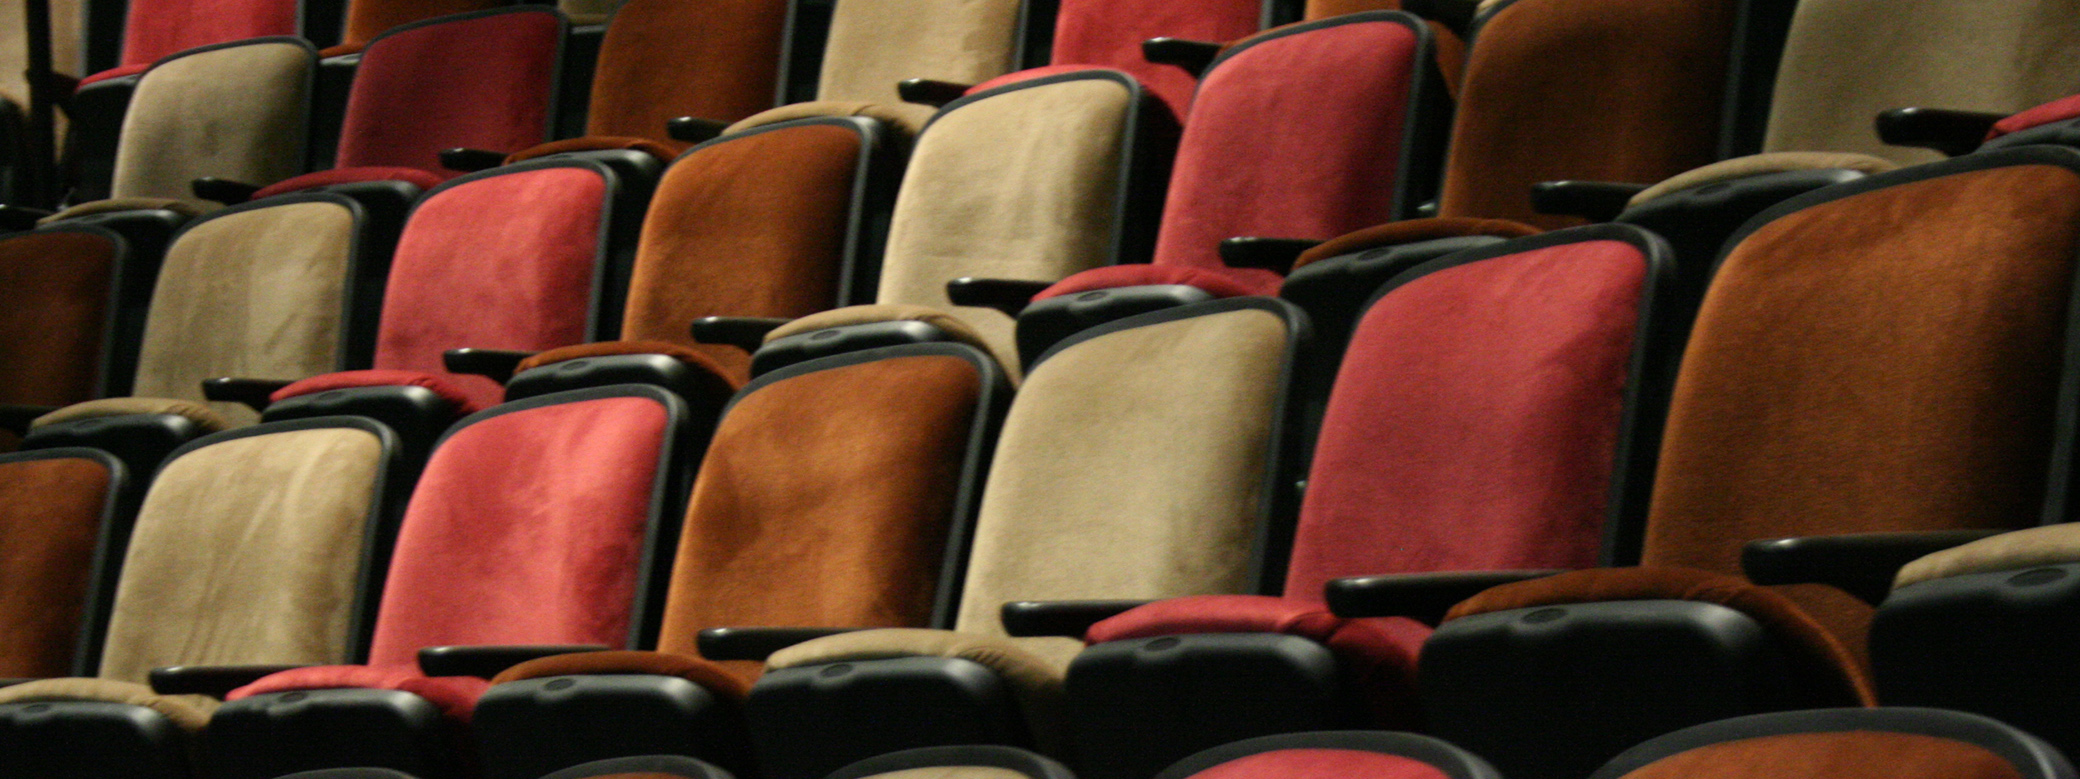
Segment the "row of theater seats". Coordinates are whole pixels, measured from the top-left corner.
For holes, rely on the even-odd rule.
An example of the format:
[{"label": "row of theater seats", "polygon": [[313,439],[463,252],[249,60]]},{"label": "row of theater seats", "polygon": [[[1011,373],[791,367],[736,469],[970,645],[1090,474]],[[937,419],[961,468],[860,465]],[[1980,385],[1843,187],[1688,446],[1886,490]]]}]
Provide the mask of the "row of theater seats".
[{"label": "row of theater seats", "polygon": [[[1541,0],[1489,4],[1459,68],[1434,70],[1446,31],[1400,12],[1349,14],[1277,29],[1225,49],[1155,44],[1201,76],[1184,111],[1120,72],[1061,65],[979,84],[912,83],[907,96],[946,102],[912,139],[917,107],[787,107],[711,138],[574,140],[544,146],[563,21],[531,7],[434,20],[376,37],[360,55],[333,170],[280,181],[232,208],[182,215],[186,187],[239,200],[273,174],[198,167],[159,174],[162,202],[84,205],[0,244],[16,254],[20,360],[70,399],[135,392],[38,416],[4,486],[22,517],[21,594],[4,596],[19,676],[98,675],[0,687],[0,751],[23,775],[277,776],[304,768],[379,764],[420,776],[540,776],[599,757],[665,752],[701,757],[743,775],[813,779],[869,756],[924,744],[999,743],[1043,750],[1086,776],[1146,778],[1204,748],[1268,732],[1415,726],[1474,751],[1510,776],[1586,776],[1624,749],[1675,727],[1759,711],[1888,702],[1986,711],[2065,746],[2073,727],[2044,679],[2062,672],[2063,527],[1938,548],[2067,516],[2073,387],[2068,326],[2080,167],[2064,103],[2010,119],[1982,153],[1913,167],[1836,153],[1737,159],[1674,175],[1739,148],[1752,52],[1729,5],[1627,1],[1602,20]],[[139,79],[116,176],[205,156],[132,146],[157,133],[223,138],[215,124],[149,119],[156,77],[192,113],[204,86],[273,74],[308,96],[317,66],[307,44],[274,38],[175,56]],[[1979,721],[1893,711],[1899,730],[1976,744],[2028,775],[2062,775],[2042,745]],[[494,137],[457,135],[432,87],[487,97]],[[1598,227],[1532,211],[1529,184],[1551,178],[1653,181],[1659,186],[1545,186],[1547,208],[1616,219]],[[490,82],[429,82],[420,67],[473,44]],[[1963,152],[1991,121],[1921,112],[1892,126],[1960,124],[1970,137],[1921,140]],[[295,143],[308,123],[297,97],[253,146]],[[1589,34],[1621,74],[1554,66]],[[1810,86],[1788,45],[1776,101]],[[1843,721],[1820,714],[1789,725],[1726,725],[1744,736]],[[1750,543],[1877,530],[1918,534]],[[1481,776],[1475,759],[1437,770]]]}]

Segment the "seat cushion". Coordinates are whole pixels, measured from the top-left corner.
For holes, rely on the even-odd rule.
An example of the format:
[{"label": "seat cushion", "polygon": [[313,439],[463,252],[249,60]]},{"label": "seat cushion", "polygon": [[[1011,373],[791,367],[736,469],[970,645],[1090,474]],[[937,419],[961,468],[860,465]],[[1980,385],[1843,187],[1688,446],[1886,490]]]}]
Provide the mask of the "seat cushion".
[{"label": "seat cushion", "polygon": [[233,425],[204,404],[186,400],[140,397],[102,399],[73,404],[39,417],[31,423],[31,429],[83,419],[146,414],[166,414],[184,417],[194,422],[201,432],[208,433],[229,429]]},{"label": "seat cushion", "polygon": [[1437,767],[1408,757],[1361,750],[1296,748],[1260,753],[1236,759],[1190,775],[1189,779],[1267,779],[1298,776],[1334,776],[1352,779],[1448,779],[1451,775]]},{"label": "seat cushion", "polygon": [[1277,290],[1276,280],[1257,275],[1243,275],[1226,268],[1207,268],[1142,264],[1129,264],[1096,268],[1081,272],[1057,282],[1032,296],[1035,301],[1099,290],[1148,285],[1181,285],[1194,287],[1217,297],[1235,297],[1255,295],[1275,295]]},{"label": "seat cushion", "polygon": [[206,696],[198,695],[165,696],[156,694],[149,686],[139,683],[87,678],[56,678],[37,680],[0,689],[0,704],[70,701],[86,701],[120,703],[143,707],[158,713],[186,732],[195,733],[205,729],[211,714],[221,703]]},{"label": "seat cushion", "polygon": [[982,336],[963,320],[942,310],[924,306],[896,304],[850,306],[809,315],[789,322],[769,332],[764,338],[765,342],[822,329],[893,321],[918,321],[936,327],[953,340],[984,349],[988,348]]},{"label": "seat cushion", "polygon": [[1895,577],[1894,588],[1941,578],[2057,565],[2080,561],[2080,526],[2060,524],[2013,531],[1930,554],[1903,566]]},{"label": "seat cushion", "polygon": [[469,720],[476,701],[491,684],[486,680],[465,676],[429,677],[422,675],[415,666],[377,666],[338,665],[297,668],[276,673],[234,690],[225,697],[228,702],[258,695],[303,690],[338,689],[374,689],[408,692],[430,701],[450,718],[464,722]]},{"label": "seat cushion", "polygon": [[64,209],[38,220],[39,226],[78,217],[135,210],[168,210],[187,217],[193,217],[224,207],[220,203],[195,199],[188,197],[145,197],[141,198],[112,198],[85,202]]},{"label": "seat cushion", "polygon": [[1997,122],[1988,135],[1988,140],[2032,128],[2047,125],[2080,117],[2080,94],[2048,102],[2012,115]]},{"label": "seat cushion", "polygon": [[658,652],[628,651],[609,651],[555,655],[524,662],[506,669],[491,680],[493,685],[514,681],[572,675],[634,674],[668,676],[686,679],[712,693],[740,703],[748,694],[749,686],[737,676],[726,672],[716,663],[688,656]]},{"label": "seat cushion", "polygon": [[1854,779],[2024,779],[2012,762],[1987,748],[1964,741],[1914,733],[1871,731],[1844,732],[1777,734],[1711,744],[1685,751],[1624,774],[1619,779],[1744,779],[1755,777],[1836,777]]},{"label": "seat cushion", "polygon": [[853,116],[875,119],[903,132],[906,136],[915,136],[936,113],[936,109],[930,106],[898,102],[881,103],[858,101],[811,101],[781,106],[763,111],[729,125],[722,134],[728,135],[782,122],[808,118]]},{"label": "seat cushion", "polygon": [[1638,206],[1672,193],[1754,176],[1793,171],[1842,169],[1874,174],[1896,169],[1899,165],[1889,160],[1864,154],[1825,152],[1775,152],[1736,158],[1710,164],[1666,179],[1634,195],[1628,202],[1628,207]]},{"label": "seat cushion", "polygon": [[1295,259],[1293,268],[1297,269],[1317,261],[1373,248],[1400,245],[1447,238],[1482,236],[1505,238],[1525,237],[1542,231],[1537,227],[1507,220],[1459,217],[1404,220],[1361,229],[1329,240],[1302,253]]},{"label": "seat cushion", "polygon": [[503,160],[507,164],[559,154],[593,151],[630,150],[646,153],[662,162],[669,163],[692,144],[669,139],[660,140],[633,136],[610,136],[598,135],[561,140],[538,145],[509,155]]},{"label": "seat cushion", "polygon": [[271,393],[268,398],[270,402],[278,402],[290,398],[336,390],[369,387],[398,386],[417,386],[428,390],[452,405],[456,418],[482,410],[486,407],[443,376],[409,371],[393,370],[363,370],[330,373],[299,380]]},{"label": "seat cushion", "polygon": [[905,657],[939,657],[969,660],[992,670],[1006,683],[1039,742],[1061,744],[1065,700],[1062,683],[1070,653],[1035,654],[1035,642],[935,630],[892,628],[844,633],[797,644],[772,654],[765,665],[768,670]]},{"label": "seat cushion", "polygon": [[387,166],[364,166],[321,171],[295,176],[264,187],[253,195],[253,200],[321,187],[375,181],[403,181],[424,190],[429,190],[452,176],[451,172],[436,173],[414,168]]}]

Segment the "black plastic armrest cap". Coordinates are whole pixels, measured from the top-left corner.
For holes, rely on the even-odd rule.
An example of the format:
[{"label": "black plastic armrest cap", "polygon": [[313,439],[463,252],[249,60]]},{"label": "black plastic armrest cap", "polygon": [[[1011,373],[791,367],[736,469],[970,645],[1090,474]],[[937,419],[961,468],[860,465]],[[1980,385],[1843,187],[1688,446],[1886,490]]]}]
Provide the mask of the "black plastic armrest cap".
[{"label": "black plastic armrest cap", "polygon": [[2003,114],[1920,107],[1906,107],[1883,111],[1874,118],[1875,128],[1881,140],[1889,145],[1932,149],[1950,156],[1959,156],[1976,150],[1999,121],[2007,117]]},{"label": "black plastic armrest cap", "polygon": [[1008,634],[1015,637],[1061,636],[1081,639],[1092,625],[1152,602],[1147,600],[1090,600],[1086,601],[1028,601],[1010,602],[1003,605],[1000,612],[1001,620]]},{"label": "black plastic armrest cap", "polygon": [[897,86],[898,95],[904,102],[938,107],[942,107],[964,96],[974,85],[930,79],[914,78],[901,81]]},{"label": "black plastic armrest cap", "polygon": [[1183,69],[1195,77],[1202,75],[1225,47],[1219,43],[1168,37],[1159,37],[1143,41],[1142,48],[1144,58],[1150,63],[1172,65]]},{"label": "black plastic armrest cap", "polygon": [[199,694],[221,699],[237,688],[245,686],[272,674],[308,666],[304,665],[225,665],[221,666],[171,666],[152,669],[148,675],[149,684],[156,693],[163,695],[178,695]]},{"label": "black plastic armrest cap", "polygon": [[665,129],[668,137],[686,143],[701,143],[719,136],[729,125],[721,121],[690,116],[682,116],[667,120]]},{"label": "black plastic armrest cap", "polygon": [[249,183],[214,177],[202,177],[192,180],[190,188],[195,197],[228,205],[233,205],[249,201],[262,187]]},{"label": "black plastic armrest cap", "polygon": [[1431,625],[1439,624],[1454,605],[1492,587],[1551,576],[1565,571],[1554,569],[1534,569],[1403,574],[1343,578],[1330,581],[1325,588],[1325,598],[1333,614],[1345,618],[1406,617]]},{"label": "black plastic armrest cap", "polygon": [[441,151],[438,156],[442,166],[450,170],[465,172],[473,172],[492,169],[502,165],[508,155],[504,153],[481,149],[459,148],[449,148]]},{"label": "black plastic armrest cap", "polygon": [[766,335],[791,320],[779,318],[739,317],[706,317],[693,322],[690,329],[691,336],[698,343],[733,345],[747,352],[756,352],[763,344]]},{"label": "black plastic armrest cap", "polygon": [[1471,25],[1480,5],[1479,0],[1403,0],[1402,9],[1423,18],[1434,20],[1463,35]]},{"label": "black plastic armrest cap", "polygon": [[520,363],[536,354],[535,352],[470,348],[446,350],[443,354],[443,365],[450,373],[484,376],[502,383],[510,379],[517,369]]},{"label": "black plastic armrest cap", "polygon": [[1033,297],[1050,286],[1052,282],[962,277],[947,282],[946,289],[950,302],[957,306],[984,307],[997,310],[1015,318],[1029,305]]},{"label": "black plastic armrest cap", "polygon": [[1540,182],[1532,185],[1531,198],[1534,210],[1543,214],[1577,216],[1596,222],[1606,222],[1615,218],[1627,208],[1632,197],[1649,188],[1649,185],[1613,182],[1567,180]]},{"label": "black plastic armrest cap", "polygon": [[701,630],[697,636],[697,648],[702,657],[715,661],[763,661],[772,654],[788,647],[818,638],[862,630],[866,628],[746,627],[724,627]]},{"label": "black plastic armrest cap", "polygon": [[1301,254],[1323,243],[1319,240],[1259,237],[1232,237],[1222,241],[1218,247],[1220,256],[1227,266],[1235,268],[1249,268],[1269,270],[1283,274],[1289,270]]},{"label": "black plastic armrest cap", "polygon": [[271,403],[270,396],[275,392],[293,383],[294,381],[245,378],[222,377],[204,380],[201,384],[204,397],[211,401],[241,403],[257,410],[264,411]]},{"label": "black plastic armrest cap", "polygon": [[566,654],[607,651],[612,648],[602,645],[489,645],[485,646],[450,646],[421,648],[418,653],[418,663],[422,672],[429,676],[471,676],[488,679],[515,665],[535,659]]},{"label": "black plastic armrest cap", "polygon": [[57,407],[14,404],[0,404],[0,430],[8,430],[20,435],[27,435],[30,426],[37,418],[57,410]]},{"label": "black plastic armrest cap", "polygon": [[1885,599],[1900,568],[1920,557],[2004,532],[2000,530],[1949,530],[1939,531],[1872,533],[1759,540],[1747,542],[1742,551],[1742,569],[1753,583],[1764,585],[1815,583],[1832,585],[1875,605]]}]

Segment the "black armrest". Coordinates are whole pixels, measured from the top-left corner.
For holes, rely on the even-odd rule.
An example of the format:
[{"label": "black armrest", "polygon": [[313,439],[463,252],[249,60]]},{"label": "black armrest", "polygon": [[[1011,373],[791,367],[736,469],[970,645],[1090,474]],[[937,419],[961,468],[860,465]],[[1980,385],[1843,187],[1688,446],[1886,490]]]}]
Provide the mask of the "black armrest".
[{"label": "black armrest", "polygon": [[1183,69],[1196,78],[1202,75],[1224,48],[1222,44],[1211,42],[1165,37],[1160,37],[1143,41],[1142,48],[1144,58],[1151,63],[1172,65]]},{"label": "black armrest", "polygon": [[950,302],[957,306],[984,307],[994,309],[1016,318],[1031,301],[1033,296],[1051,286],[1051,282],[963,277],[947,282],[946,289]]},{"label": "black armrest", "polygon": [[37,418],[57,410],[57,407],[15,404],[0,404],[0,430],[6,430],[21,435],[27,435],[30,426]]},{"label": "black armrest", "polygon": [[1081,639],[1092,625],[1152,602],[1145,600],[1094,600],[1090,601],[1027,601],[1006,603],[1001,607],[1000,618],[1008,634],[1015,637],[1061,636]]},{"label": "black armrest", "polygon": [[1568,180],[1540,182],[1532,185],[1531,198],[1534,210],[1542,214],[1574,216],[1585,218],[1593,222],[1608,222],[1624,211],[1632,197],[1647,189],[1648,185],[1606,182]]},{"label": "black armrest", "polygon": [[15,231],[34,229],[40,219],[50,216],[56,212],[10,204],[0,204],[0,229]]},{"label": "black armrest", "polygon": [[495,168],[503,164],[507,154],[488,150],[464,148],[449,148],[441,151],[438,156],[442,166],[450,170],[465,172],[475,172]]},{"label": "black armrest", "polygon": [[701,143],[719,136],[730,125],[717,120],[686,116],[681,116],[666,121],[666,135],[675,140],[690,143]]},{"label": "black armrest", "polygon": [[1406,617],[1431,625],[1439,624],[1453,606],[1491,587],[1552,576],[1563,570],[1508,570],[1401,574],[1335,579],[1325,587],[1326,600],[1333,613],[1343,618]]},{"label": "black armrest", "polygon": [[1437,21],[1463,36],[1469,29],[1480,5],[1479,0],[1403,0],[1401,5],[1403,9],[1420,17]]},{"label": "black armrest", "polygon": [[294,382],[286,380],[277,380],[223,377],[204,380],[201,385],[205,398],[212,401],[241,403],[259,411],[264,411],[271,404],[270,395]]},{"label": "black armrest", "polygon": [[703,658],[716,661],[763,661],[772,654],[788,647],[821,637],[859,631],[866,628],[743,627],[726,627],[701,630],[697,636],[697,649]]},{"label": "black armrest", "polygon": [[1952,530],[1948,531],[1892,532],[1759,540],[1746,543],[1742,553],[1742,568],[1752,582],[1763,585],[1818,583],[1832,585],[1875,605],[1885,598],[1899,569],[1922,556],[2005,532],[1997,530]]},{"label": "black armrest", "polygon": [[180,695],[199,694],[221,699],[237,688],[245,686],[271,674],[307,666],[303,665],[228,665],[224,666],[178,666],[155,668],[150,671],[148,677],[149,684],[156,693],[163,695]]},{"label": "black armrest", "polygon": [[213,177],[203,177],[191,180],[191,191],[195,197],[228,205],[243,203],[249,201],[262,187],[249,183]]},{"label": "black armrest", "polygon": [[458,374],[483,376],[502,383],[510,379],[517,370],[518,365],[537,353],[524,351],[466,348],[446,350],[443,354],[443,364],[447,371]]},{"label": "black armrest", "polygon": [[1876,131],[1883,142],[1890,145],[1933,149],[1949,156],[1968,154],[1978,148],[1996,123],[2005,118],[2004,114],[1915,107],[1885,110],[1875,117]]},{"label": "black armrest", "polygon": [[566,654],[606,651],[612,648],[602,645],[494,645],[490,646],[447,646],[422,648],[418,653],[418,663],[421,671],[428,676],[470,676],[488,679],[515,665],[535,659]]},{"label": "black armrest", "polygon": [[904,102],[938,107],[942,107],[964,96],[974,85],[929,79],[914,78],[899,82],[897,86],[898,95]]},{"label": "black armrest", "polygon": [[1233,268],[1252,268],[1274,271],[1282,274],[1289,271],[1299,255],[1323,243],[1319,240],[1255,237],[1230,237],[1219,244],[1219,254],[1225,264]]},{"label": "black armrest", "polygon": [[756,352],[763,344],[765,335],[792,320],[780,318],[735,317],[707,317],[695,321],[690,328],[693,339],[698,343],[734,345],[748,352]]}]

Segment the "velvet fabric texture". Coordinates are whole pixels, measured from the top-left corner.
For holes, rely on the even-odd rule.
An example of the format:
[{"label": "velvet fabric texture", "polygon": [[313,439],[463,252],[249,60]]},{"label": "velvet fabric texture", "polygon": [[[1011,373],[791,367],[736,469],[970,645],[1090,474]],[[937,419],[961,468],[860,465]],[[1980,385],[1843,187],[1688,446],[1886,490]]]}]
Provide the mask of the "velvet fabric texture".
[{"label": "velvet fabric texture", "polygon": [[257,37],[298,34],[298,2],[294,0],[131,0],[127,6],[122,63],[127,66],[147,65],[174,53],[205,45]]},{"label": "velvet fabric texture", "polygon": [[1842,169],[1874,174],[1896,169],[1898,164],[1882,158],[1862,154],[1823,152],[1776,152],[1741,157],[1710,164],[1666,179],[1634,195],[1627,206],[1637,206],[1672,193],[1755,176],[1792,171]]},{"label": "velvet fabric texture", "polygon": [[1435,766],[1407,757],[1371,751],[1338,749],[1282,749],[1275,751],[1255,754],[1229,761],[1192,775],[1190,779],[1272,779],[1281,777],[1332,776],[1348,779],[1449,779],[1449,775]]},{"label": "velvet fabric texture", "polygon": [[914,137],[938,111],[932,106],[905,103],[889,104],[854,101],[813,101],[782,106],[759,113],[731,125],[724,131],[723,135],[731,135],[759,127],[806,118],[855,116],[875,119]]},{"label": "velvet fabric texture", "polygon": [[595,644],[622,648],[629,639],[638,565],[642,558],[661,449],[669,422],[666,409],[651,399],[618,397],[556,404],[484,418],[452,431],[431,457],[406,511],[383,594],[369,665],[412,667],[422,647],[476,644]]},{"label": "velvet fabric texture", "polygon": [[692,144],[670,139],[657,140],[631,136],[589,136],[549,142],[507,156],[504,161],[508,164],[558,154],[591,151],[631,150],[646,153],[665,163],[670,163]]},{"label": "velvet fabric texture", "polygon": [[778,61],[787,5],[783,0],[725,0],[695,4],[672,0],[629,0],[617,13],[607,30],[594,76],[586,133],[593,136],[632,136],[663,139],[665,121],[683,115],[732,123],[772,106],[775,99]]},{"label": "velvet fabric texture", "polygon": [[1082,341],[1047,358],[1029,375],[1004,424],[980,511],[956,628],[984,635],[1003,635],[997,609],[1007,601],[1147,598],[1238,592],[1247,583],[1251,541],[1260,519],[1260,501],[1288,335],[1283,319],[1261,309],[1243,309],[1136,327]]},{"label": "velvet fabric texture", "polygon": [[[344,322],[343,300],[353,241],[360,227],[353,211],[331,202],[300,202],[233,213],[194,224],[183,232],[168,251],[158,278],[144,335],[134,389],[136,395],[202,401],[199,381],[219,376],[292,380],[337,369]],[[235,423],[249,424],[258,418],[252,409],[236,403],[213,403],[210,408]]]},{"label": "velvet fabric texture", "polygon": [[106,328],[118,250],[115,240],[102,234],[57,230],[12,235],[0,240],[0,378],[0,403],[61,406],[95,397],[101,373],[102,344]]},{"label": "velvet fabric texture", "polygon": [[892,321],[917,321],[934,326],[953,340],[983,349],[988,348],[981,336],[961,319],[942,310],[929,307],[894,304],[852,306],[814,314],[791,321],[767,333],[764,340],[767,344],[778,339],[822,329]]},{"label": "velvet fabric texture", "polygon": [[974,364],[956,356],[904,356],[809,373],[766,385],[736,399],[714,436],[693,492],[674,563],[659,651],[693,655],[698,631],[716,626],[924,627],[929,622],[979,393],[980,377]]},{"label": "velvet fabric texture", "polygon": [[351,0],[347,4],[346,24],[341,44],[325,49],[322,56],[333,57],[362,51],[369,41],[392,28],[437,17],[498,7],[506,4],[500,0]]},{"label": "velvet fabric texture", "polygon": [[[1408,99],[1420,69],[1417,34],[1392,21],[1363,21],[1247,42],[1204,75],[1185,121],[1153,262],[1219,269],[1218,243],[1239,236],[1326,239],[1393,219]],[[1279,274],[1257,269],[1234,269],[1234,273],[1274,288]]]},{"label": "velvet fabric texture", "polygon": [[1983,747],[1962,741],[1918,734],[1875,731],[1848,731],[1844,732],[1781,734],[1717,743],[1685,751],[1624,774],[1623,779],[1799,779],[1825,777],[1832,779],[2020,779],[2024,776],[2008,760]]},{"label": "velvet fabric texture", "polygon": [[[1477,31],[1465,73],[1440,202],[1440,216],[1512,219],[1548,229],[1583,223],[1578,218],[1536,214],[1528,196],[1533,183],[1566,179],[1652,183],[1716,160],[1736,5],[1732,0],[1517,0],[1494,15]],[[1868,127],[1870,111],[1857,118]]]},{"label": "velvet fabric texture", "polygon": [[1838,199],[1776,219],[1741,241],[1721,263],[1692,333],[1670,407],[1643,551],[1645,563],[1736,572],[1741,543],[1753,539],[1884,531],[2021,527],[2035,524],[2042,509],[2074,257],[2080,241],[2080,175],[2060,167],[2019,165],[1941,176]]},{"label": "velvet fabric texture", "polygon": [[1460,570],[1578,568],[1595,565],[1601,542],[1639,313],[1649,269],[1642,250],[1626,242],[1600,240],[1568,243],[1465,264],[1424,275],[1388,292],[1367,310],[1354,332],[1328,404],[1312,465],[1284,591],[1288,597],[1319,603],[1327,581],[1344,576]]},{"label": "velvet fabric texture", "polygon": [[431,194],[417,205],[400,239],[390,270],[373,367],[437,374],[467,394],[481,408],[498,403],[504,394],[500,383],[484,377],[446,373],[442,356],[450,348],[479,348],[533,351],[586,341],[609,184],[599,172],[581,167],[550,167],[481,178]]},{"label": "velvet fabric texture", "polygon": [[1090,77],[1005,89],[943,111],[919,138],[909,162],[890,229],[876,301],[951,308],[984,336],[1003,363],[1016,364],[1012,319],[995,309],[952,306],[944,291],[947,280],[967,277],[1053,281],[1086,269],[1120,261],[1116,236],[1126,151],[1131,141],[1126,123],[1135,95],[1111,78]]},{"label": "velvet fabric texture", "polygon": [[355,74],[337,151],[336,167],[409,167],[447,179],[460,174],[439,165],[439,151],[459,147],[512,153],[546,141],[564,23],[551,9],[523,9],[427,25],[387,35],[370,43]]},{"label": "velvet fabric texture", "polygon": [[157,398],[122,397],[93,400],[67,406],[38,417],[31,424],[31,430],[50,425],[82,419],[141,414],[167,414],[185,417],[195,423],[202,432],[220,432],[233,426],[202,403],[181,400]]},{"label": "velvet fabric texture", "polygon": [[325,374],[297,381],[271,393],[268,398],[270,402],[279,402],[290,398],[344,389],[392,386],[414,386],[427,389],[454,406],[458,416],[481,411],[484,407],[445,377],[423,373],[393,370],[360,370]]},{"label": "velvet fabric texture", "polygon": [[1228,269],[1144,264],[1129,264],[1097,268],[1074,275],[1050,286],[1033,296],[1034,301],[1098,290],[1151,285],[1190,285],[1217,297],[1233,297],[1275,294],[1277,288],[1264,286],[1257,277],[1239,278]]},{"label": "velvet fabric texture", "polygon": [[725,699],[740,702],[748,695],[749,686],[737,677],[721,671],[715,663],[681,655],[634,651],[609,651],[558,655],[523,662],[500,673],[490,681],[495,685],[513,681],[573,675],[632,674],[667,676],[684,678]]},{"label": "velvet fabric texture", "polygon": [[591,357],[638,354],[661,354],[697,367],[731,387],[721,390],[720,395],[727,395],[734,391],[736,385],[725,377],[727,371],[703,352],[670,343],[646,341],[613,341],[576,345],[543,351],[521,361],[515,370],[516,374],[539,367]]},{"label": "velvet fabric texture", "polygon": [[463,722],[469,721],[476,701],[490,686],[489,681],[469,676],[424,677],[415,665],[399,666],[315,666],[293,669],[276,673],[234,690],[225,697],[228,702],[269,693],[319,689],[370,689],[393,690],[411,693],[431,702],[449,718]]},{"label": "velvet fabric texture", "polygon": [[1883,145],[1871,128],[1871,117],[1884,110],[1913,105],[2009,114],[2080,91],[2080,0],[1968,0],[1936,4],[1872,4],[1855,0],[1809,0],[1798,3],[1777,76],[1765,150],[1858,151],[1909,165],[1937,160],[1942,155],[1930,150]]},{"label": "velvet fabric texture", "polygon": [[1322,260],[1379,247],[1388,247],[1447,238],[1485,236],[1504,238],[1524,237],[1542,232],[1539,228],[1514,221],[1460,217],[1404,220],[1362,229],[1331,239],[1300,254],[1294,261],[1294,269]]},{"label": "velvet fabric texture", "polygon": [[164,717],[186,733],[197,733],[205,728],[211,715],[220,704],[213,699],[200,695],[163,696],[154,693],[150,687],[141,683],[82,678],[50,678],[0,688],[0,704],[70,701],[93,701],[125,704],[149,709]]},{"label": "velvet fabric texture", "polygon": [[0,461],[0,676],[19,678],[57,677],[71,673],[94,551],[111,489],[111,474],[103,464],[82,458]]},{"label": "velvet fabric texture", "polygon": [[374,485],[385,464],[380,441],[368,431],[323,427],[234,438],[180,456],[163,465],[144,501],[124,560],[99,674],[103,679],[142,682],[151,668],[178,665],[334,663],[346,661],[351,650],[348,621],[355,604],[366,520],[377,497]]},{"label": "velvet fabric texture", "polygon": [[767,659],[767,670],[906,657],[941,657],[967,660],[986,667],[1007,685],[1040,749],[1053,752],[1062,746],[1066,712],[1062,683],[1067,657],[1053,658],[1032,652],[1032,639],[1012,640],[937,630],[895,628],[836,634],[784,648]]},{"label": "velvet fabric texture", "polygon": [[267,186],[256,192],[252,199],[256,200],[277,195],[335,185],[372,181],[394,180],[403,181],[428,191],[446,180],[448,173],[437,174],[416,168],[374,166],[315,172],[296,176]]},{"label": "velvet fabric texture", "polygon": [[2028,129],[2080,117],[2080,94],[2042,104],[2000,120],[1989,132],[1987,140]]},{"label": "velvet fabric texture", "polygon": [[139,198],[113,198],[91,201],[71,206],[36,221],[39,226],[84,216],[125,211],[144,210],[168,210],[190,218],[223,208],[222,204],[188,197],[167,198],[163,197],[143,197]]},{"label": "velvet fabric texture", "polygon": [[268,185],[303,171],[308,105],[316,60],[313,52],[299,43],[278,40],[224,48],[173,58],[154,67],[139,82],[124,116],[111,187],[114,198],[190,198],[192,180],[206,176],[257,185]]},{"label": "velvet fabric texture", "polygon": [[835,304],[842,265],[847,260],[845,227],[853,208],[862,142],[855,129],[827,124],[804,124],[735,137],[691,153],[669,168],[651,201],[638,248],[623,325],[624,338],[681,344],[710,356],[740,382],[748,376],[749,356],[734,347],[695,344],[688,331],[693,320],[709,316],[801,317]]},{"label": "velvet fabric texture", "polygon": [[1066,0],[1060,4],[1056,17],[1051,61],[1057,65],[1080,65],[1115,68],[1129,73],[1181,117],[1190,101],[1197,80],[1181,68],[1147,62],[1140,48],[1144,40],[1165,36],[1191,40],[1224,42],[1242,39],[1259,31],[1262,0],[1215,0],[1197,3],[1179,3],[1162,0]]},{"label": "velvet fabric texture", "polygon": [[2019,530],[1983,539],[1928,555],[1903,566],[1895,577],[1894,589],[1929,580],[1974,574],[2026,569],[2080,561],[2080,527],[2069,523]]},{"label": "velvet fabric texture", "polygon": [[1480,614],[1537,607],[1611,601],[1684,600],[1718,604],[1749,616],[1783,642],[1794,687],[1832,697],[1841,706],[1876,706],[1864,641],[1873,608],[1840,591],[1823,585],[1755,586],[1736,576],[1682,568],[1614,568],[1582,570],[1491,588],[1450,609],[1444,621]]},{"label": "velvet fabric texture", "polygon": [[895,85],[904,79],[921,78],[967,84],[977,83],[1012,70],[1020,3],[1016,0],[853,0],[833,12],[816,98],[824,100],[901,104]]}]

